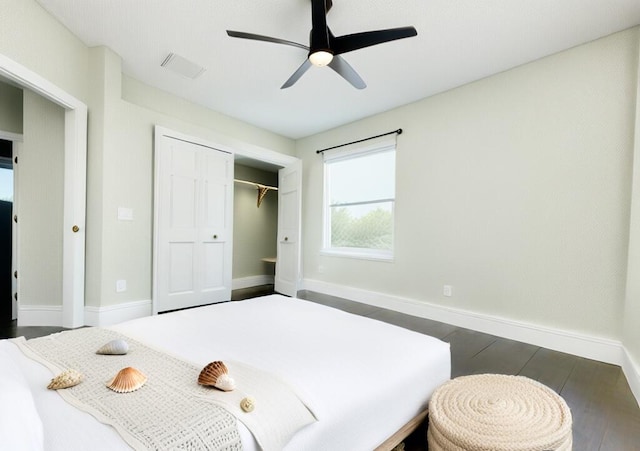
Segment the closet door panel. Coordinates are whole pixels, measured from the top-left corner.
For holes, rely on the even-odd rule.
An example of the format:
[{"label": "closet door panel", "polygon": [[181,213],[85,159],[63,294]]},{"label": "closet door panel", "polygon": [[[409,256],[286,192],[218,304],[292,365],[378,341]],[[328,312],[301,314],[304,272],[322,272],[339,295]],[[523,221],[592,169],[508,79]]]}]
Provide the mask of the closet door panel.
[{"label": "closet door panel", "polygon": [[203,290],[208,291],[224,289],[224,251],[225,243],[205,243],[203,247],[204,260],[203,269]]},{"label": "closet door panel", "polygon": [[296,296],[298,288],[300,269],[300,235],[301,225],[300,221],[301,201],[301,178],[302,168],[300,161],[279,171],[278,202],[278,230],[277,257],[275,281],[275,291],[290,296]]},{"label": "closet door panel", "polygon": [[194,272],[193,261],[194,263],[194,247],[193,243],[171,243],[169,255],[170,260],[169,264],[170,268],[169,294],[180,294],[193,292],[195,287]]},{"label": "closet door panel", "polygon": [[155,311],[159,312],[229,300],[231,292],[231,260],[233,193],[230,189],[233,179],[233,155],[198,144],[163,136],[158,141],[156,171],[159,185],[157,204],[158,212],[156,229],[157,251],[157,290]]},{"label": "closet door panel", "polygon": [[204,303],[217,302],[230,299],[231,275],[231,263],[233,195],[232,187],[233,179],[233,157],[229,154],[217,151],[208,151],[203,153],[202,176],[202,189],[201,226],[200,230],[202,234],[202,290]]},{"label": "closet door panel", "polygon": [[204,222],[203,226],[207,228],[217,229],[221,233],[226,231],[228,218],[226,213],[228,209],[226,202],[228,186],[222,183],[208,180],[204,181],[204,205],[203,218]]},{"label": "closet door panel", "polygon": [[196,228],[197,190],[197,180],[193,177],[188,177],[177,175],[171,175],[170,220],[172,229]]}]

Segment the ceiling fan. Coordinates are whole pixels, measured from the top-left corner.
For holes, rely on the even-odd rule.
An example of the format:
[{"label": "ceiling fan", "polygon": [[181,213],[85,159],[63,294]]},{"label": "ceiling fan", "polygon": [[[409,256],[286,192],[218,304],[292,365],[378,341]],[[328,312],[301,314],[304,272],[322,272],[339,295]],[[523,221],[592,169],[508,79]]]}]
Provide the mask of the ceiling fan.
[{"label": "ceiling fan", "polygon": [[416,36],[418,31],[412,26],[364,32],[335,37],[327,25],[326,16],[332,6],[332,0],[311,0],[312,6],[312,28],[310,32],[309,46],[286,40],[250,33],[228,30],[227,33],[230,37],[269,42],[297,47],[308,52],[308,56],[302,64],[281,87],[282,90],[295,84],[308,69],[313,65],[320,67],[327,65],[351,84],[358,89],[364,89],[367,85],[357,73],[340,55],[344,53],[395,40]]}]

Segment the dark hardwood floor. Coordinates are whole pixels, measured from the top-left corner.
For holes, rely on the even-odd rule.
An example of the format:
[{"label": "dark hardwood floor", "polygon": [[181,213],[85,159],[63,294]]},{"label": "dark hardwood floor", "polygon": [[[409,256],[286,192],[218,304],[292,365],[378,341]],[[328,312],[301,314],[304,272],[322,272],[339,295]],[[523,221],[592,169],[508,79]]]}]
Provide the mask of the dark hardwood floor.
[{"label": "dark hardwood floor", "polygon": [[[494,373],[526,376],[544,383],[562,396],[570,407],[573,419],[573,451],[640,451],[640,410],[620,367],[570,355],[527,344],[392,311],[335,297],[301,290],[297,297],[389,323],[435,337],[451,344],[452,358],[452,377],[471,374]],[[44,335],[61,330],[60,328],[38,327],[18,327],[13,323],[0,324],[0,339],[24,335],[28,338]],[[234,291],[231,298],[236,301],[273,293],[273,284],[264,286]],[[424,451],[424,430],[418,430],[405,443],[407,451]]]},{"label": "dark hardwood floor", "polygon": [[0,323],[0,339],[11,338],[22,336],[28,339],[47,335],[65,330],[64,328],[58,327],[47,327],[17,326],[16,321],[14,320]]}]

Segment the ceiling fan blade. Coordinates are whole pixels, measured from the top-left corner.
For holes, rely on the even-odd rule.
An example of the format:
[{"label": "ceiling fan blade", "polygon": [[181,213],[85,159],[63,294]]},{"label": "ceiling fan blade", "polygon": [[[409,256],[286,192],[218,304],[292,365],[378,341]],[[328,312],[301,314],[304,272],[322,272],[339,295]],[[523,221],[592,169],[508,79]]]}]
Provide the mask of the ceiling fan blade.
[{"label": "ceiling fan blade", "polygon": [[412,26],[404,27],[389,29],[364,32],[336,37],[330,35],[330,46],[334,53],[336,55],[387,42],[400,39],[416,36],[418,31]]},{"label": "ceiling fan blade", "polygon": [[335,55],[331,62],[327,65],[330,67],[337,73],[341,76],[357,89],[362,89],[366,88],[366,84],[364,81],[350,65],[339,55]]},{"label": "ceiling fan blade", "polygon": [[260,41],[280,44],[287,45],[300,48],[306,51],[309,51],[309,47],[305,45],[290,41],[277,38],[270,37],[256,34],[237,31],[227,30],[228,36],[238,38]]},{"label": "ceiling fan blade", "polygon": [[308,69],[312,66],[311,62],[307,59],[305,59],[301,66],[296,70],[286,82],[282,85],[280,89],[285,89],[290,87],[297,82]]}]

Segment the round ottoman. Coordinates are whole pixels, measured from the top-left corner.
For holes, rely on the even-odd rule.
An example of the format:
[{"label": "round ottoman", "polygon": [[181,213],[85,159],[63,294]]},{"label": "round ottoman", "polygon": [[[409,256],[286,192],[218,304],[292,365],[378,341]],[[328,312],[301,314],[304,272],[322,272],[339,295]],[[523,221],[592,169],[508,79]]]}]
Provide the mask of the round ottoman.
[{"label": "round ottoman", "polygon": [[490,451],[517,451],[552,450],[557,451],[572,450],[571,414],[566,402],[552,390],[544,385],[526,377],[491,374],[482,374],[455,378],[440,386],[433,394],[429,404],[429,423],[427,437],[429,451]]}]

